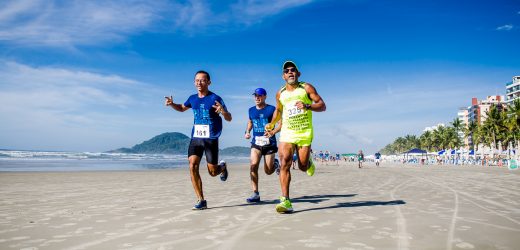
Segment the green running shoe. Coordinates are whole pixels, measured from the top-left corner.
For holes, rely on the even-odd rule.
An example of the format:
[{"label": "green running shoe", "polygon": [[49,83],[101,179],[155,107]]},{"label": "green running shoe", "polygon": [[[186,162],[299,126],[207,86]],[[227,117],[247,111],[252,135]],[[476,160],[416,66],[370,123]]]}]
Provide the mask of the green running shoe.
[{"label": "green running shoe", "polygon": [[280,203],[276,205],[276,211],[279,213],[292,213],[293,211],[292,205],[289,199],[285,197],[280,197]]},{"label": "green running shoe", "polygon": [[309,165],[310,165],[307,170],[306,172],[308,176],[313,176],[315,171],[315,165],[312,160],[312,158],[309,158]]}]

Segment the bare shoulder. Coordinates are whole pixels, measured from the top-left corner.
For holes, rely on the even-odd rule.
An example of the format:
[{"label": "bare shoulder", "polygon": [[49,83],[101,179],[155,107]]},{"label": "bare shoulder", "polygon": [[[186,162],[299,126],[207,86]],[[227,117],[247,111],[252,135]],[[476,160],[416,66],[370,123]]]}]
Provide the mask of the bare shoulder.
[{"label": "bare shoulder", "polygon": [[310,83],[306,82],[304,86],[304,87],[306,91],[306,92],[311,93],[316,92],[316,90],[314,86]]}]

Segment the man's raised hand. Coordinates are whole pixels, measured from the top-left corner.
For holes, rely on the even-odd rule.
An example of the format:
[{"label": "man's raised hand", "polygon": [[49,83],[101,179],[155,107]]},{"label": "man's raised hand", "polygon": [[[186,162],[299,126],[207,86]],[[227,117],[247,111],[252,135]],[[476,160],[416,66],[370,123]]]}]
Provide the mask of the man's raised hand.
[{"label": "man's raised hand", "polygon": [[165,96],[165,106],[171,106],[173,104],[173,100],[172,96],[169,97]]}]

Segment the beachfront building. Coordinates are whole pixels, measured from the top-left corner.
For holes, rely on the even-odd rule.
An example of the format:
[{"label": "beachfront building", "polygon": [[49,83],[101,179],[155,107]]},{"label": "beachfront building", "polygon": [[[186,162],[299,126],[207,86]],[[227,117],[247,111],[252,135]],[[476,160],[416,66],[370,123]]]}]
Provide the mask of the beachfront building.
[{"label": "beachfront building", "polygon": [[510,106],[515,99],[520,99],[520,76],[514,76],[512,82],[507,83],[506,86],[506,94],[505,103]]},{"label": "beachfront building", "polygon": [[[464,129],[467,129],[469,124],[469,111],[470,107],[461,107],[458,112],[457,115],[457,117],[461,122]],[[458,132],[459,139],[460,138],[464,143],[464,147],[467,149],[469,149],[471,143],[470,139],[472,138],[468,137],[465,137],[465,135],[464,130],[462,130]]]},{"label": "beachfront building", "polygon": [[487,118],[487,112],[490,110],[491,106],[495,106],[499,111],[505,110],[505,106],[504,97],[499,95],[489,96],[484,100],[478,101],[477,97],[472,98],[472,103],[468,111],[468,122],[474,121],[479,124],[483,124],[483,123]]},{"label": "beachfront building", "polygon": [[[471,106],[466,108],[467,112],[467,120],[466,127],[470,122],[474,122],[478,124],[483,124],[487,117],[487,112],[490,110],[491,106],[495,106],[501,111],[506,109],[506,105],[504,101],[504,97],[499,95],[489,96],[484,100],[479,101],[476,97],[472,98]],[[472,135],[470,134],[464,141],[466,148],[471,148],[473,145]],[[465,108],[459,108],[459,115],[463,116],[464,112],[460,111]],[[459,119],[464,120],[459,117]]]}]

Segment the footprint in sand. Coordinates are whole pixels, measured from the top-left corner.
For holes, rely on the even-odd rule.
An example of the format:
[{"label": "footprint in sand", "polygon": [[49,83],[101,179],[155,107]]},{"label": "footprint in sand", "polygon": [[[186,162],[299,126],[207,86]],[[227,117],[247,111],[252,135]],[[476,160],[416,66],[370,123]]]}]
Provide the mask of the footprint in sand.
[{"label": "footprint in sand", "polygon": [[313,248],[326,248],[330,247],[331,241],[327,240],[323,237],[317,237],[315,236],[310,239],[298,240],[298,242],[304,243],[306,247]]},{"label": "footprint in sand", "polygon": [[456,245],[458,248],[467,249],[473,249],[475,248],[474,245],[471,244],[466,242],[459,242],[461,243],[457,243]]},{"label": "footprint in sand", "polygon": [[325,222],[321,222],[314,225],[316,227],[321,227],[330,226],[332,223],[332,221],[323,221]]},{"label": "footprint in sand", "polygon": [[9,240],[14,241],[21,240],[25,240],[31,238],[28,236],[20,236],[16,237],[13,237]]}]

